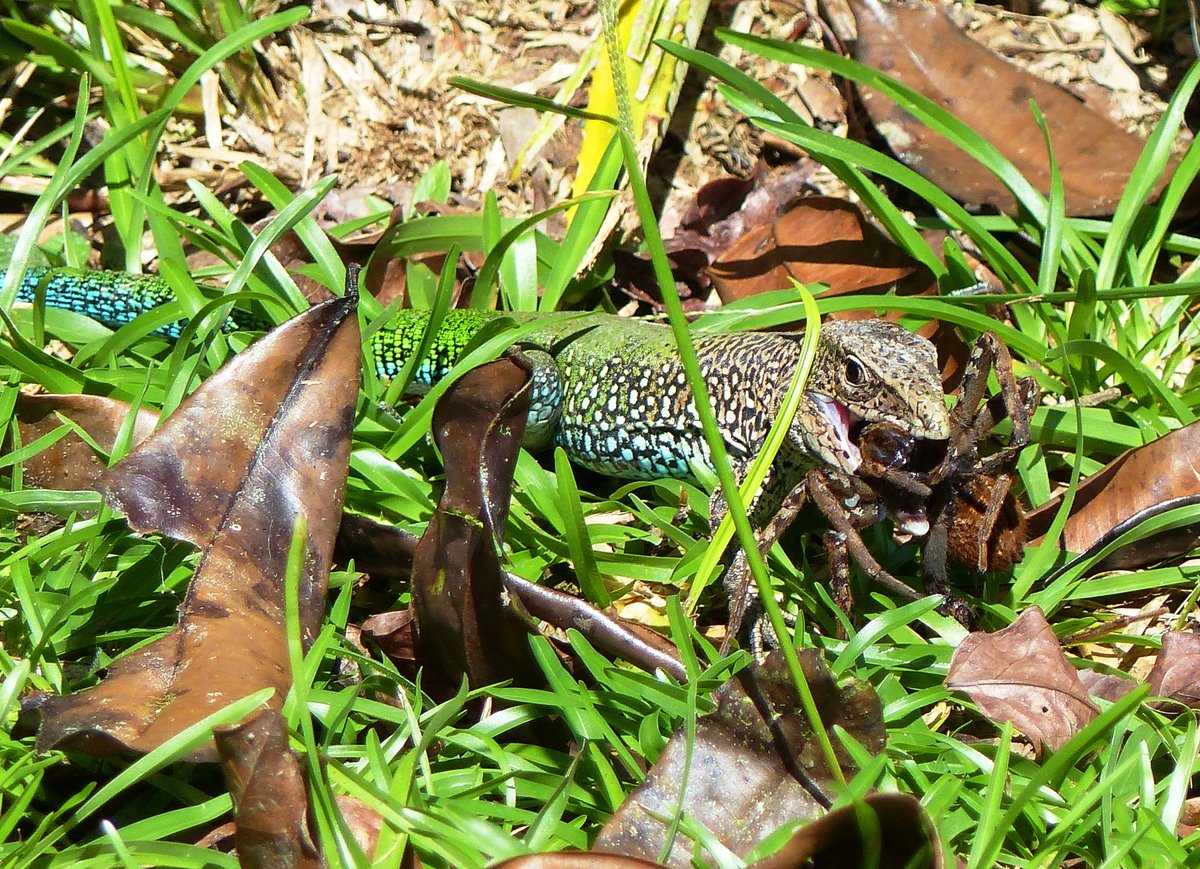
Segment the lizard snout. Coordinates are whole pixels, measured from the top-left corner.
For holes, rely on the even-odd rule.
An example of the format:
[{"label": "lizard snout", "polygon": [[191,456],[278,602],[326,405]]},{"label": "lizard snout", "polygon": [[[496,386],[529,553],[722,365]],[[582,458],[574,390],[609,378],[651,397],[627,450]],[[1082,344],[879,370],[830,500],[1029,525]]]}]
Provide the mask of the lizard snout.
[{"label": "lizard snout", "polygon": [[913,435],[932,440],[947,440],[950,434],[949,413],[945,404],[944,396],[939,389],[937,394],[915,400],[914,413],[911,427]]}]

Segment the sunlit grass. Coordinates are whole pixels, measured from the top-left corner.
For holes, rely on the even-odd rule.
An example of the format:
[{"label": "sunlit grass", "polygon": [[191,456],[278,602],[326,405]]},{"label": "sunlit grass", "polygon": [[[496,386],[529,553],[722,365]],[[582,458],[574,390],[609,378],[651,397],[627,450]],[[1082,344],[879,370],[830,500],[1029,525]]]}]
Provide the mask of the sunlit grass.
[{"label": "sunlit grass", "polygon": [[[1197,328],[1185,318],[1200,291],[1195,274],[1151,286],[1163,262],[1200,253],[1200,239],[1170,226],[1170,212],[1200,165],[1195,145],[1157,206],[1132,196],[1111,221],[1063,219],[1057,199],[1021,189],[1033,207],[1018,219],[974,217],[885,155],[800,125],[770,93],[703,55],[679,52],[727,81],[725,94],[741,109],[825,161],[859,195],[900,245],[946,280],[951,273],[876,183],[883,178],[903,183],[931,204],[920,224],[958,230],[970,238],[1005,284],[1003,298],[845,298],[819,301],[822,313],[852,307],[901,311],[911,326],[937,318],[958,324],[969,338],[992,328],[1013,348],[1020,375],[1036,376],[1046,396],[1020,467],[1023,490],[1037,504],[1077,471],[1091,474],[1115,454],[1195,420]],[[973,865],[1185,865],[1200,839],[1179,840],[1174,831],[1196,770],[1198,734],[1193,715],[1169,716],[1136,698],[1114,706],[1053,760],[1034,762],[1010,733],[986,722],[942,685],[951,654],[965,631],[924,602],[899,603],[858,581],[860,627],[841,641],[817,534],[769,555],[770,577],[805,627],[801,642],[824,649],[836,674],[868,680],[880,693],[890,737],[886,760],[849,785],[909,791],[922,799],[948,851]],[[531,849],[583,847],[683,722],[704,710],[726,664],[708,660],[695,697],[685,688],[613,665],[572,636],[591,676],[587,685],[568,674],[540,640],[545,690],[491,690],[511,704],[504,715],[476,721],[467,713],[472,694],[435,704],[393,669],[339,639],[331,644],[304,691],[327,763],[325,788],[355,796],[382,814],[387,826],[378,865],[397,865],[408,841],[432,864],[474,866]],[[312,259],[310,273],[333,290],[341,286],[344,265],[310,214],[332,179],[294,194],[262,167],[247,166],[246,179],[279,216],[256,235],[212,193],[197,191],[197,211],[180,214],[147,179],[154,141],[216,54],[175,70],[164,112],[148,111],[141,79],[97,72],[113,21],[129,24],[192,46],[236,57],[249,43],[235,6],[178,7],[152,27],[127,6],[91,7],[95,26],[59,13],[24,22],[55,36],[90,35],[71,46],[84,60],[46,47],[48,82],[90,70],[105,98],[80,109],[58,138],[79,140],[88,112],[102,111],[114,127],[100,147],[53,162],[30,147],[15,149],[6,168],[40,178],[47,190],[32,213],[19,264],[30,261],[41,226],[79,180],[95,169],[131,184],[114,217],[127,262],[140,262],[147,229],[161,261],[158,269],[195,313],[210,302],[205,285],[231,279],[237,305],[252,304],[278,321],[303,304],[294,283],[270,253],[270,240],[294,230]],[[5,465],[0,506],[8,520],[0,532],[0,704],[11,726],[21,697],[35,691],[65,692],[93,685],[103,666],[168,630],[197,557],[182,544],[134,536],[90,494],[28,490],[16,469]],[[229,798],[214,771],[175,764],[159,771],[119,761],[35,754],[31,737],[0,734],[0,863],[19,865],[234,865],[230,857],[188,844],[229,817]],[[549,463],[522,456],[505,545],[509,569],[534,580],[592,554],[588,581],[594,597],[603,578],[638,579],[661,594],[687,590],[709,545],[705,491],[672,481],[611,487],[585,474],[570,482]],[[49,359],[36,344],[0,348],[0,419],[10,431],[16,384],[94,391],[169,409],[252,338],[221,333],[215,317],[175,347],[153,336],[150,318],[112,333],[85,320],[47,316],[43,331],[77,348],[71,363]],[[381,241],[379,259],[457,247],[485,252],[498,285],[480,288],[523,310],[586,297],[602,278],[579,272],[610,200],[600,191],[580,203],[567,237],[559,242],[489,204],[477,214],[409,218]],[[440,488],[440,464],[426,440],[432,397],[399,420],[375,406],[387,388],[369,382],[359,411],[346,506],[420,533]],[[1090,579],[1077,570],[1045,584],[1061,554],[1048,546],[1031,552],[1012,578],[995,576],[969,587],[991,629],[1034,602],[1076,630],[1106,605],[1174,588],[1181,602],[1197,584],[1195,568],[1172,566]],[[783,292],[711,315],[699,327],[763,327],[804,318],[802,301]],[[513,733],[524,720],[562,714],[585,752],[522,743]],[[877,529],[867,541],[895,576],[920,583],[920,554]],[[1157,168],[1200,74],[1195,67],[1181,85],[1146,162]],[[1013,232],[1059,246],[1042,252],[1055,266],[1031,273],[1005,247]],[[746,46],[865,76],[843,59],[740,38]],[[442,298],[450,277],[410,270],[410,286],[427,301]],[[18,514],[53,513],[62,523],[35,538],[16,528]],[[182,266],[185,247],[214,251],[223,264],[193,276]],[[99,791],[124,775],[121,797],[81,816]],[[1075,399],[1113,387],[1120,393],[1096,407],[1076,408]],[[910,102],[950,137],[964,139],[936,110]],[[449,191],[444,168],[431,167],[423,192]],[[72,262],[69,243],[50,243],[42,253],[52,262]],[[1003,300],[1013,324],[992,320],[983,305]],[[26,337],[43,327],[24,309],[15,324]],[[330,596],[345,594],[355,576],[335,573]],[[602,157],[612,178],[622,155],[615,146]],[[381,323],[380,305],[364,300],[366,323]],[[497,336],[476,358],[498,354],[507,341]],[[345,660],[361,668],[362,681],[345,681]],[[406,588],[375,592],[404,606]],[[261,29],[285,26],[296,13],[282,13]],[[988,160],[978,141],[968,137],[961,144]],[[677,619],[671,636],[693,642]],[[675,520],[684,493],[692,510]]]}]

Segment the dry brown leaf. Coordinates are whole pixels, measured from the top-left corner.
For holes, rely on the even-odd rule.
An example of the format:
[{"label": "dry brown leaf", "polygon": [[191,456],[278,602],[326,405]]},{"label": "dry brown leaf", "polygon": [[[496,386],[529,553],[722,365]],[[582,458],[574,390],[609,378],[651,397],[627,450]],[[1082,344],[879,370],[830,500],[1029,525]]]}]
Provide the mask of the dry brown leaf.
[{"label": "dry brown leaf", "polygon": [[1138,682],[1128,676],[1123,676],[1101,673],[1094,670],[1084,669],[1076,672],[1081,682],[1091,696],[1111,702],[1115,702],[1138,686]]},{"label": "dry brown leaf", "polygon": [[[686,733],[676,733],[647,777],[606,824],[593,847],[598,851],[655,859],[666,842],[671,817],[679,810],[709,829],[724,846],[743,856],[759,842],[788,821],[821,816],[831,799],[832,774],[826,766],[778,651],[761,664],[744,671],[716,692],[717,711],[698,721],[694,744],[688,747]],[[825,727],[842,726],[870,752],[882,751],[885,739],[881,704],[872,687],[856,681],[839,688],[818,654],[807,649],[800,659]],[[673,840],[666,866],[692,866],[693,843],[681,834]],[[852,765],[841,755],[842,768]]]},{"label": "dry brown leaf", "polygon": [[447,689],[456,691],[464,676],[476,687],[512,679],[521,684],[541,684],[542,680],[528,643],[529,628],[506,602],[498,551],[510,501],[512,479],[529,408],[530,370],[527,363],[509,357],[475,368],[450,386],[435,407],[432,430],[446,469],[446,484],[439,504],[413,556],[412,595],[418,652],[422,661],[440,675]]},{"label": "dry brown leaf", "polygon": [[1192,796],[1185,800],[1181,817],[1177,825],[1177,834],[1181,839],[1186,838],[1200,829],[1200,796]]},{"label": "dry brown leaf", "polygon": [[[218,729],[214,735],[223,772],[233,800],[236,819],[234,838],[239,864],[243,867],[324,867],[312,829],[304,770],[297,755],[289,748],[287,727],[282,715],[271,708],[237,725]],[[359,847],[369,856],[374,852],[382,826],[382,819],[378,813],[353,797],[337,794],[335,798],[342,816]]]},{"label": "dry brown leaf", "polygon": [[[1145,144],[1062,89],[1041,80],[1008,63],[962,33],[936,4],[909,6],[872,0],[853,0],[858,36],[854,57],[932,99],[994,145],[1042,193],[1048,196],[1050,179],[1044,139],[1027,105],[1033,99],[1045,115],[1066,193],[1066,212],[1072,216],[1111,216]],[[1017,201],[996,176],[937,133],[922,125],[888,98],[866,87],[858,90],[875,125],[899,158],[955,198],[970,205],[991,205],[1006,213],[1015,213]]]},{"label": "dry brown leaf", "polygon": [[[271,706],[281,705],[291,682],[286,641],[283,588],[293,528],[302,517],[307,523],[306,551],[300,578],[300,618],[304,643],[312,642],[321,619],[335,536],[339,524],[360,369],[360,346],[355,293],[300,314],[238,356],[202,386],[146,441],[102,477],[98,487],[139,533],[156,532],[197,544],[204,553],[182,606],[179,625],[166,636],[117,661],[102,684],[75,695],[35,698],[31,705],[43,715],[38,750],[61,746],[103,753],[121,750],[148,752],[197,721],[236,700],[270,686],[276,690]],[[212,743],[194,753],[193,759],[212,759]]]},{"label": "dry brown leaf", "polygon": [[559,852],[525,855],[507,860],[495,865],[491,869],[593,869],[662,869],[663,864],[653,861],[616,854],[605,854],[593,852]]},{"label": "dry brown leaf", "polygon": [[791,287],[793,280],[803,284],[824,283],[831,288],[821,296],[894,290],[899,294],[923,293],[935,288],[933,277],[927,268],[904,252],[867,221],[855,204],[830,197],[814,196],[802,198],[773,222],[753,228],[723,250],[708,271],[722,299],[726,303],[759,293]]},{"label": "dry brown leaf", "polygon": [[1008,627],[991,634],[980,632],[971,633],[954,652],[945,682],[949,689],[966,693],[987,717],[995,722],[1010,722],[1028,737],[1039,753],[1043,745],[1057,750],[1095,717],[1098,711],[1062,650],[1051,627],[1038,606],[1026,610]]},{"label": "dry brown leaf", "polygon": [[[16,403],[16,415],[23,444],[27,445],[62,426],[60,415],[74,422],[104,450],[111,453],[121,429],[131,411],[130,404],[112,398],[89,395],[19,394]],[[92,488],[108,465],[94,449],[74,432],[70,432],[49,447],[23,463],[24,484],[31,488],[82,490]],[[132,445],[144,441],[153,431],[158,421],[158,414],[145,408],[139,410],[132,435]]]},{"label": "dry brown leaf", "polygon": [[[776,854],[750,864],[749,869],[838,869],[845,867],[871,865],[884,869],[943,869],[945,860],[933,823],[916,798],[905,793],[868,794],[858,804],[837,809],[800,828]],[[626,855],[594,852],[560,852],[526,855],[496,864],[495,869],[654,869],[671,865]]]},{"label": "dry brown leaf", "polygon": [[317,869],[324,865],[308,820],[307,790],[299,760],[289,749],[286,723],[276,710],[268,709],[237,725],[220,729],[214,733],[218,754],[236,812],[235,842],[241,867],[263,867],[286,866],[301,869]]},{"label": "dry brown leaf", "polygon": [[[870,865],[885,869],[940,869],[946,865],[936,827],[915,796],[897,793],[868,794],[860,803],[835,810],[801,828],[780,851],[770,857],[751,864],[749,869],[829,869]],[[862,813],[870,813],[868,822],[864,825]]]},{"label": "dry brown leaf", "polygon": [[363,622],[361,628],[361,638],[364,643],[369,643],[378,649],[402,669],[404,673],[416,673],[415,665],[418,660],[412,609],[406,609],[373,614]]},{"label": "dry brown leaf", "polygon": [[[1197,471],[1196,455],[1200,455],[1200,423],[1192,423],[1143,446],[1127,451],[1079,485],[1062,537],[1062,548],[1070,552],[1082,553],[1105,542],[1154,511],[1200,499],[1200,475]],[[1107,567],[1136,567],[1166,559],[1195,549],[1195,528],[1187,528],[1139,541],[1110,556],[1103,564]],[[1039,538],[1033,545],[1040,543],[1061,503],[1060,496],[1042,505],[1028,516],[1030,536]]]},{"label": "dry brown leaf", "polygon": [[1162,647],[1147,680],[1154,695],[1178,701],[1190,707],[1200,707],[1200,636],[1192,633],[1170,632],[1163,636]]}]

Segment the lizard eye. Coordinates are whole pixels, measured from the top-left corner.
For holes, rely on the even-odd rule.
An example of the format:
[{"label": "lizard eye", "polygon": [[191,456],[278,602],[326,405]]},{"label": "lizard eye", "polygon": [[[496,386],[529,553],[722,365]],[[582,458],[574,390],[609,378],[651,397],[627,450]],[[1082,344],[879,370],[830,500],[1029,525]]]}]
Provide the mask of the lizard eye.
[{"label": "lizard eye", "polygon": [[866,384],[868,378],[867,373],[862,363],[853,357],[848,357],[845,366],[845,379],[848,384],[852,386],[862,386]]}]

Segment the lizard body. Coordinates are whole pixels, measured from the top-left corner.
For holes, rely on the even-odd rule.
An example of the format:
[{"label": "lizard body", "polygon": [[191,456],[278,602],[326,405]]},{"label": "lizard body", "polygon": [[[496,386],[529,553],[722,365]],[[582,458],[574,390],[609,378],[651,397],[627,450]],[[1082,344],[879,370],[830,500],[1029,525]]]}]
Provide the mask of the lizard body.
[{"label": "lizard body", "polygon": [[[447,312],[429,342],[425,358],[413,367],[410,392],[427,391],[453,368],[481,332],[501,317],[528,325],[516,346],[533,364],[531,403],[525,441],[531,449],[557,444],[575,465],[626,479],[694,479],[696,467],[711,466],[710,453],[671,329],[663,325],[605,315],[528,314],[456,310]],[[832,321],[821,326],[817,351],[799,406],[763,487],[751,505],[754,524],[763,528],[793,489],[799,491],[813,468],[852,478],[864,460],[855,438],[864,424],[884,423],[913,438],[945,439],[949,434],[949,419],[932,344],[895,324],[880,320]],[[693,340],[723,441],[739,480],[745,475],[779,411],[801,356],[802,336],[793,333],[696,333]],[[74,310],[116,328],[175,298],[169,287],[160,277],[30,268],[18,289],[18,300]],[[398,376],[419,350],[432,319],[429,311],[403,310],[373,334],[369,343],[378,376],[387,379]],[[742,554],[726,574],[733,632],[748,615],[752,649],[771,642],[772,633],[757,619],[757,597],[749,586]],[[227,331],[260,325],[238,311],[221,326]],[[710,502],[710,520],[715,528],[726,508],[719,489]],[[166,338],[178,338],[184,324],[176,321],[156,330]]]},{"label": "lizard body", "polygon": [[[578,466],[625,479],[693,479],[693,466],[712,464],[671,331],[663,325],[605,315],[506,314],[456,309],[446,314],[413,378],[416,392],[432,387],[461,358],[477,334],[501,315],[522,323],[534,318],[543,323],[518,344],[534,362],[533,405],[527,439],[532,447],[559,445]],[[879,320],[832,321],[822,326],[818,350],[801,404],[773,470],[776,485],[789,487],[816,463],[853,475],[862,460],[853,436],[860,422],[888,422],[917,437],[941,439],[948,435],[948,418],[932,345],[895,324]],[[737,470],[743,472],[757,453],[779,409],[801,354],[801,337],[795,334],[746,332],[729,334],[699,333],[694,341],[722,435]],[[115,272],[29,268],[18,290],[18,301],[33,302],[41,295],[48,306],[77,311],[115,328],[175,298],[163,279]],[[378,375],[387,379],[398,374],[419,346],[431,316],[426,310],[400,310],[370,341]],[[158,330],[164,337],[177,338],[183,324],[177,321]],[[231,319],[224,326],[229,331],[248,321]]]},{"label": "lizard body", "polygon": [[[711,459],[672,333],[663,325],[600,314],[581,317],[508,314],[519,321],[535,318],[545,323],[518,343],[535,361],[533,446],[560,445],[575,464],[622,479],[693,479],[693,465],[711,466]],[[940,439],[948,435],[948,420],[933,346],[897,325],[878,320],[830,322],[824,325],[806,391],[777,464],[785,483],[813,464],[827,464],[852,475],[862,461],[852,435],[859,422],[889,422],[917,437]],[[694,342],[725,444],[736,466],[746,467],[760,448],[779,409],[801,355],[801,335],[747,332],[728,334],[696,334]],[[416,381],[428,388],[461,357],[473,336],[498,315],[489,312],[451,310],[435,336],[427,359],[419,366]],[[379,375],[394,376],[416,349],[428,322],[428,312],[402,311],[371,340]]]}]

